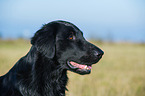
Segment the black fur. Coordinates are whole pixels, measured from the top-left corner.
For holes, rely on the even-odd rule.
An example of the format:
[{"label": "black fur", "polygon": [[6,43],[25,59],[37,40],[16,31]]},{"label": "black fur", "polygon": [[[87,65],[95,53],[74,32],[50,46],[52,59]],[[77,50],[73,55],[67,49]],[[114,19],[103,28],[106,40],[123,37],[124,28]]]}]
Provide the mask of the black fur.
[{"label": "black fur", "polygon": [[91,66],[93,64],[98,62],[102,56],[104,52],[97,47],[90,43],[85,40],[83,36],[81,31],[74,25],[68,22],[64,21],[54,21],[45,25],[39,30],[37,31],[31,41],[32,46],[30,50],[27,54],[27,55],[21,58],[8,73],[1,77],[0,78],[0,96],[65,96],[65,92],[68,78],[67,75],[67,70],[69,70],[75,72],[79,74],[89,74],[90,70],[81,69],[75,68],[69,65],[69,62],[72,61],[79,63],[83,65]]}]

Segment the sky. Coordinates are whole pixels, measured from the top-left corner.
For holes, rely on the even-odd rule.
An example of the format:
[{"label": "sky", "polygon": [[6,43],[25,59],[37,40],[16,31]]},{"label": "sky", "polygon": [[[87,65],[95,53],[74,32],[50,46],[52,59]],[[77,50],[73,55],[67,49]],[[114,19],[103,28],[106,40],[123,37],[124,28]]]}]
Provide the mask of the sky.
[{"label": "sky", "polygon": [[29,38],[33,36],[35,32],[41,28],[43,24],[45,24],[55,20],[65,20],[73,23],[77,26],[83,31],[84,35],[87,39],[99,39],[109,41],[107,40],[119,41],[140,42],[145,42],[145,0],[0,0],[0,35],[4,38],[11,38],[24,37]]}]

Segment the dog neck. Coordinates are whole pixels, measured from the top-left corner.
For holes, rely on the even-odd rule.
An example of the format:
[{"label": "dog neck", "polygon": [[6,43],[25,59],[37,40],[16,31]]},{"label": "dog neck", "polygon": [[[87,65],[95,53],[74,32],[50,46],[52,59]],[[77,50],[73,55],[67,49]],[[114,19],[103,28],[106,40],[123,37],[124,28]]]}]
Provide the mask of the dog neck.
[{"label": "dog neck", "polygon": [[[26,80],[27,77],[29,82],[27,86],[28,87],[32,90],[28,90],[26,93],[26,90],[21,90],[23,94],[29,96],[27,95],[35,96],[36,94],[42,96],[64,96],[65,94],[66,87],[65,87],[67,83],[68,78],[66,74],[67,74],[67,70],[60,68],[60,64],[59,64],[52,59],[49,59],[45,57],[40,53],[39,52],[35,52],[33,51],[38,51],[33,47],[32,47],[28,54],[24,57],[22,58],[27,59],[26,61],[26,63],[30,65],[31,65],[31,70],[29,74],[31,74],[31,75],[24,77],[26,78],[21,78],[20,81],[21,83],[25,84],[27,83],[22,79]],[[19,87],[25,87],[26,85],[22,86]],[[57,65],[59,67],[56,67],[56,63]],[[24,88],[19,88],[22,89],[26,89]],[[31,94],[34,93],[33,95]],[[25,83],[23,83],[24,81]]]}]

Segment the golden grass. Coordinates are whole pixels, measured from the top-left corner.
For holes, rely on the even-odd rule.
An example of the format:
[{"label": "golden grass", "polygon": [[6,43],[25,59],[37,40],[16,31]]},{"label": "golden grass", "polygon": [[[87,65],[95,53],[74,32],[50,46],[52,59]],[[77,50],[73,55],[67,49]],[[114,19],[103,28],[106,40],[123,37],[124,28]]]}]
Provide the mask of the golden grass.
[{"label": "golden grass", "polygon": [[[104,43],[100,44],[95,42],[93,43],[97,45],[102,49],[103,49],[105,53],[102,59],[98,64],[94,65],[93,66],[91,74],[87,75],[79,75],[69,71],[68,74],[69,79],[68,86],[67,86],[69,90],[66,94],[68,96],[145,96],[145,45],[135,44],[129,44],[123,43],[125,44],[118,43],[120,44],[114,44]],[[28,41],[20,40],[16,40],[14,41],[0,41],[0,75],[4,74],[16,63],[18,59],[23,56],[28,52],[31,45]]]},{"label": "golden grass", "polygon": [[18,60],[28,52],[30,47],[30,43],[27,41],[23,40],[19,40],[11,41],[13,40],[2,41],[1,39],[0,44],[0,75],[2,75],[6,73]]}]

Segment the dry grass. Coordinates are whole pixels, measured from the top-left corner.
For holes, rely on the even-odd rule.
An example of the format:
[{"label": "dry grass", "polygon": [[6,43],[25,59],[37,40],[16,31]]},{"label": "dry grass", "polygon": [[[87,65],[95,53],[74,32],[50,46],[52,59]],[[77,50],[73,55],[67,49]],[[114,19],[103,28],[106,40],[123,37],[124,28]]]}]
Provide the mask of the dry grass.
[{"label": "dry grass", "polygon": [[[82,76],[71,72],[68,72],[69,78],[68,89],[70,90],[66,93],[67,95],[68,96],[145,96],[145,45],[135,44],[111,44],[107,43],[99,44],[95,43],[105,51],[105,54],[102,59],[98,64],[94,65],[93,66],[92,72],[90,75],[86,75]],[[14,41],[0,41],[0,75],[2,75],[6,73],[16,62],[19,58],[23,56],[29,51],[30,45],[28,41],[18,40]]]},{"label": "dry grass", "polygon": [[13,40],[8,40],[6,41],[0,41],[0,75],[2,75],[6,73],[17,61],[18,60],[28,52],[30,47],[30,43],[28,41],[20,40],[11,41]]}]

